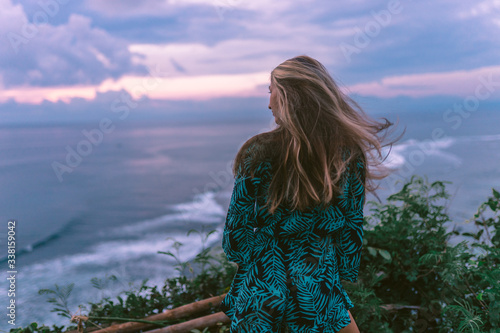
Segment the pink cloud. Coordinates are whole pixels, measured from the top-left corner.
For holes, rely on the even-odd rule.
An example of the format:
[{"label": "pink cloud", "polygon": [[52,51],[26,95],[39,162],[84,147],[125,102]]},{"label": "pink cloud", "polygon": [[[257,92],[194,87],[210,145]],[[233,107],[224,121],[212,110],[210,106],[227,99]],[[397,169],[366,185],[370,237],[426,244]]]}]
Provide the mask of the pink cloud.
[{"label": "pink cloud", "polygon": [[[500,66],[490,66],[467,70],[449,72],[429,73],[385,77],[380,80],[352,85],[348,87],[349,91],[361,95],[381,97],[386,98],[400,96],[420,97],[438,95],[449,95],[465,97],[476,93],[477,88],[486,85],[491,87],[490,95],[500,96]],[[483,82],[491,82],[489,84]]]},{"label": "pink cloud", "polygon": [[[167,72],[158,71],[157,75],[141,76],[124,76],[119,79],[108,79],[97,85],[86,85],[59,87],[34,87],[26,86],[0,90],[0,103],[12,99],[19,103],[40,104],[45,100],[53,102],[61,101],[68,102],[73,98],[95,99],[97,93],[125,90],[135,99],[139,99],[144,96],[154,100],[204,100],[221,97],[239,97],[266,96],[269,77],[269,71],[235,74],[211,74],[192,76],[182,76],[170,77]],[[355,93],[366,96],[374,96],[384,98],[400,96],[420,97],[442,95],[448,95],[465,97],[473,95],[484,96],[500,96],[500,66],[493,66],[464,71],[460,71],[406,75],[386,77],[381,80],[356,84],[346,87],[346,93]]]},{"label": "pink cloud", "polygon": [[40,104],[45,100],[53,102],[61,101],[68,102],[73,98],[80,98],[91,100],[95,98],[97,93],[102,93],[113,91],[126,90],[135,100],[145,96],[151,99],[164,100],[203,100],[221,97],[241,97],[266,96],[269,77],[269,72],[258,72],[256,73],[194,76],[175,77],[147,76],[125,76],[117,80],[109,79],[98,85],[55,87],[25,87],[0,90],[0,103],[12,99],[19,103]]}]

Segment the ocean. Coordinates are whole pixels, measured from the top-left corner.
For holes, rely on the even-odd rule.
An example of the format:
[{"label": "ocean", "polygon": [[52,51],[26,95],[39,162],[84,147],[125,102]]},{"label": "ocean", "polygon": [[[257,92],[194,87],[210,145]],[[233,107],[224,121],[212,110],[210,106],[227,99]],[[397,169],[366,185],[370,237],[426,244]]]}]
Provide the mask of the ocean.
[{"label": "ocean", "polygon": [[[78,313],[78,306],[116,296],[119,292],[139,287],[142,280],[148,279],[147,285],[163,285],[164,279],[177,275],[174,259],[157,251],[171,251],[175,240],[183,244],[177,249],[180,260],[192,259],[204,246],[220,246],[220,239],[233,185],[231,165],[238,148],[251,136],[271,129],[274,125],[270,118],[244,122],[214,121],[191,121],[172,123],[167,121],[131,122],[116,124],[83,123],[1,126],[0,131],[0,218],[1,260],[3,269],[2,290],[8,290],[7,244],[8,221],[15,219],[16,255],[16,328],[31,323],[69,325],[69,320],[50,311],[54,306],[47,302],[49,295],[38,295],[38,289],[53,289],[75,283],[67,304],[73,314]],[[391,176],[380,182],[379,197],[383,198],[401,188],[402,183],[414,174],[428,177],[428,181],[443,180],[453,182],[446,187],[452,196],[447,209],[454,222],[452,226],[463,231],[474,227],[464,221],[472,217],[478,207],[491,193],[491,188],[500,189],[500,114],[496,112],[477,112],[460,122],[447,122],[440,112],[424,111],[372,116],[386,116],[391,120],[400,119],[399,128],[406,126],[405,135],[392,149],[386,162],[397,170]],[[0,328],[6,330],[13,328],[5,321],[9,299],[3,291],[0,296],[3,313]],[[101,289],[92,287],[91,278],[105,279],[114,274],[118,280]],[[205,240],[199,235],[211,230],[218,231]],[[187,236],[190,229],[200,231]],[[376,200],[370,193],[366,200]]]}]

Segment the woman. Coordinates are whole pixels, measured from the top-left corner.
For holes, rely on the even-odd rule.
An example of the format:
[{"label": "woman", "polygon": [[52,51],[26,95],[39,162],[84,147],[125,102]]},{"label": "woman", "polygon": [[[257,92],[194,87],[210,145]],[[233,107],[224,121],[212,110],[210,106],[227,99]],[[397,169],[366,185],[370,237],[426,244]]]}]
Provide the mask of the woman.
[{"label": "woman", "polygon": [[375,191],[372,179],[382,179],[388,172],[376,161],[382,157],[381,150],[384,137],[377,135],[392,125],[387,119],[382,123],[371,120],[352,100],[341,92],[323,65],[309,56],[298,56],[282,63],[271,72],[269,105],[278,126],[272,131],[254,136],[243,145],[237,154],[234,165],[235,183],[225,225],[222,244],[229,261],[236,262],[238,269],[230,289],[220,307],[231,319],[231,332],[291,332],[296,333],[335,332],[359,332],[349,310],[354,306],[342,286],[340,279],[356,282],[359,268],[363,231],[362,225],[365,190]]}]

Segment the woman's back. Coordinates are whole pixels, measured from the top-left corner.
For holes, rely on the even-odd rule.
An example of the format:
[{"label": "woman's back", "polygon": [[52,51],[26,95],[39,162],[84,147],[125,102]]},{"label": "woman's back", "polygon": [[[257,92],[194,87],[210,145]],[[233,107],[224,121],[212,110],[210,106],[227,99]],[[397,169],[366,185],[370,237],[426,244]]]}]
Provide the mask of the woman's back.
[{"label": "woman's back", "polygon": [[356,174],[364,175],[362,162],[352,165],[346,173],[346,180],[343,193],[327,207],[320,205],[301,211],[282,204],[271,214],[266,207],[268,189],[272,179],[272,161],[268,160],[258,163],[253,176],[237,176],[227,218],[222,245],[229,260],[240,264],[231,289],[225,299],[222,308],[233,320],[232,327],[240,327],[242,332],[278,332],[286,325],[291,332],[336,332],[350,322],[347,310],[354,306],[340,284],[341,278],[355,282],[359,267],[362,238],[363,207],[364,195],[363,178],[360,183]]}]

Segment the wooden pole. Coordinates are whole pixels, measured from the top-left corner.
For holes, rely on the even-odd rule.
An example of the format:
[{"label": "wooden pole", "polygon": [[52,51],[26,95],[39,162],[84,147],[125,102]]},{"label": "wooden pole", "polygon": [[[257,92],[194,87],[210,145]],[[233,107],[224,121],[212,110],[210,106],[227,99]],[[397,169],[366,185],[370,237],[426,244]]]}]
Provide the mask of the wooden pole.
[{"label": "wooden pole", "polygon": [[[208,310],[212,307],[220,305],[226,294],[221,295],[184,305],[174,309],[164,311],[164,312],[144,318],[144,320],[153,321],[173,320],[181,318],[200,312]],[[97,331],[93,331],[93,333],[130,333],[137,332],[140,330],[145,330],[158,327],[152,324],[147,324],[135,322],[128,322],[126,323],[113,325]],[[222,311],[221,313],[225,315]],[[230,319],[226,316],[228,320]],[[201,319],[206,317],[201,317]]]},{"label": "wooden pole", "polygon": [[194,329],[202,329],[206,327],[211,327],[215,325],[220,322],[225,323],[229,323],[230,319],[223,311],[216,313],[184,322],[166,327],[153,330],[146,332],[149,333],[188,333]]}]

